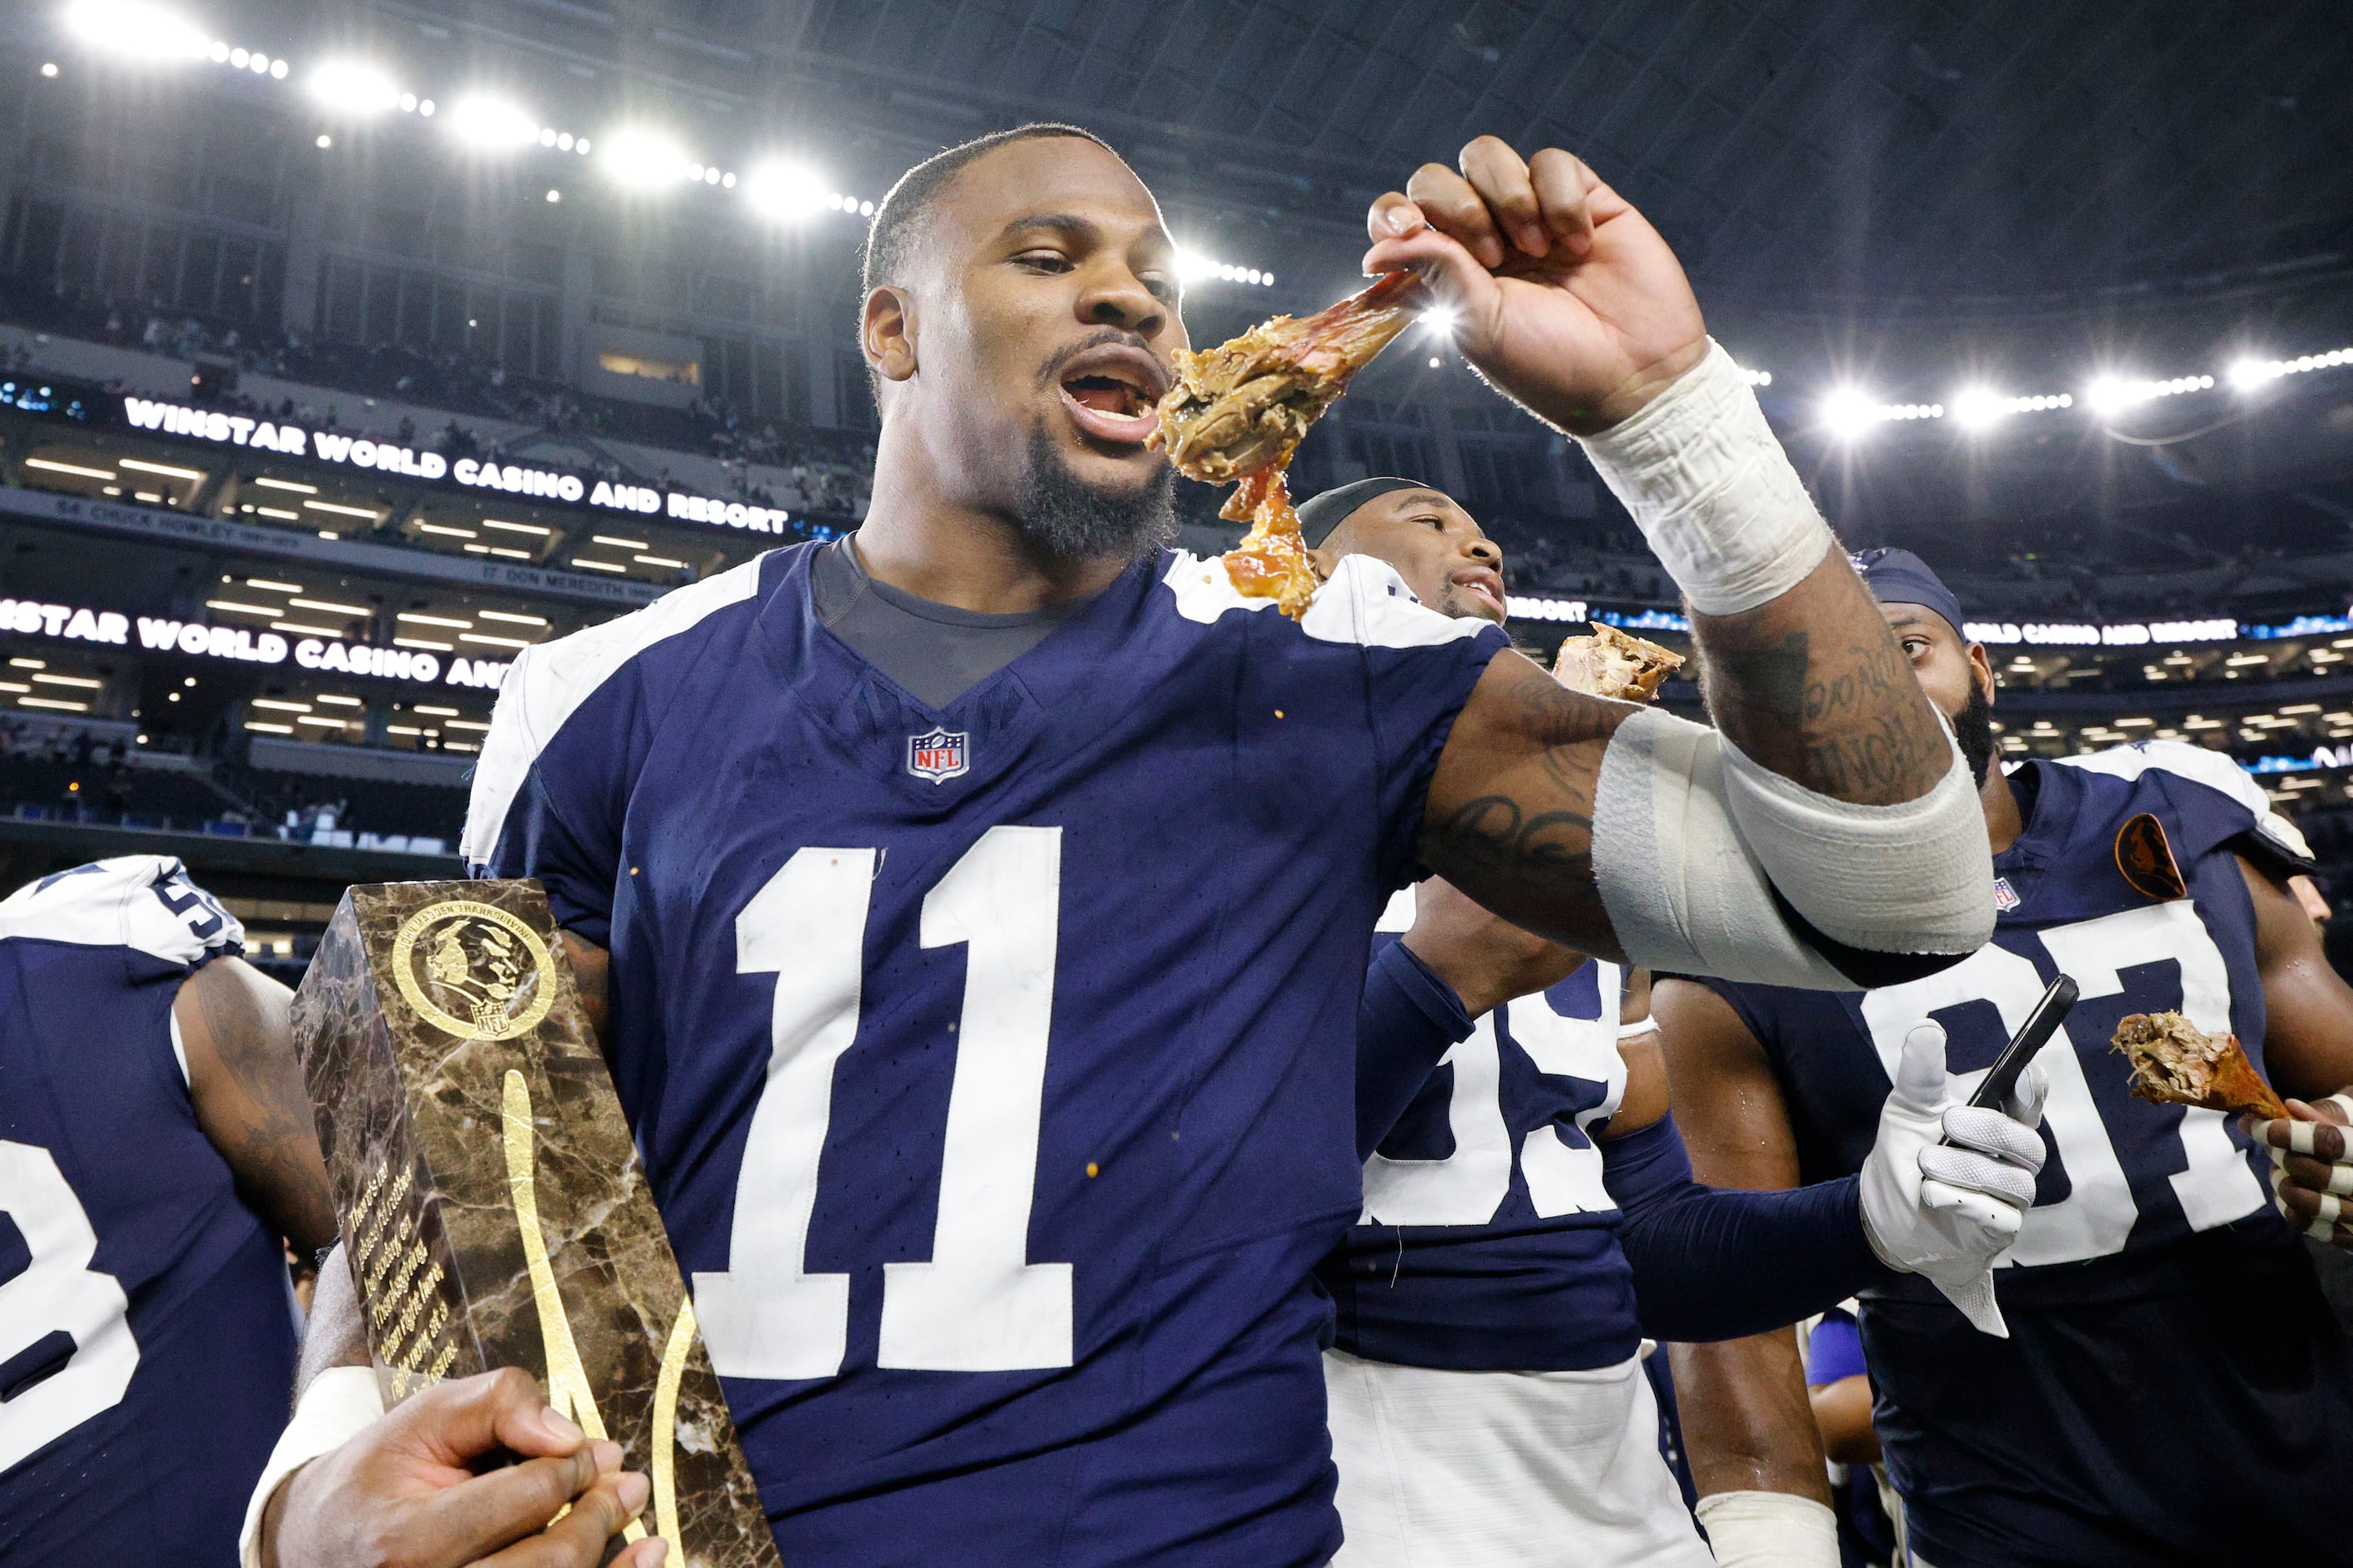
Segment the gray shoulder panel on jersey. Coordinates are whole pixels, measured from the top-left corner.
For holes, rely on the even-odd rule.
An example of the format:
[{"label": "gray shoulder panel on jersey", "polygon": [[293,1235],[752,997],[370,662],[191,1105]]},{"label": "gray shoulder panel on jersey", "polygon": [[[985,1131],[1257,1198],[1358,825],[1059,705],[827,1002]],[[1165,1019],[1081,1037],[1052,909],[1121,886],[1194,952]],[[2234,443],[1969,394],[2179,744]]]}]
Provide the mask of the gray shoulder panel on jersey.
[{"label": "gray shoulder panel on jersey", "polygon": [[2227,754],[2184,742],[2151,740],[2059,760],[2060,764],[2134,781],[2153,767],[2216,790],[2244,806],[2256,817],[2256,830],[2303,861],[2314,858],[2306,842],[2296,826],[2272,809],[2270,799],[2260,784]]},{"label": "gray shoulder panel on jersey", "polygon": [[[181,862],[171,856],[138,855],[107,858],[26,885],[0,901],[0,940],[29,938],[78,945],[130,947],[168,962],[194,965],[244,942],[242,927],[190,881]],[[174,882],[179,885],[178,908],[165,901]]]},{"label": "gray shoulder panel on jersey", "polygon": [[766,553],[716,576],[676,590],[647,607],[524,651],[512,664],[502,684],[475,773],[459,852],[470,867],[489,860],[512,805],[536,758],[575,710],[629,660],[661,641],[685,633],[712,615],[755,596]]}]

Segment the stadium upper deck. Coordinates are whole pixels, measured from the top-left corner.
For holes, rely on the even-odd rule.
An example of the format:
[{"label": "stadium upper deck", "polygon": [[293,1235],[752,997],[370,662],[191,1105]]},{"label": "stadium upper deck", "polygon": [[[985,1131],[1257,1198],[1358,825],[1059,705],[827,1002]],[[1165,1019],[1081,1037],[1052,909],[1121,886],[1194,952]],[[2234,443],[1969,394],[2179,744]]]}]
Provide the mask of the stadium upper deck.
[{"label": "stadium upper deck", "polygon": [[[862,516],[873,420],[851,327],[860,207],[926,148],[978,128],[934,103],[893,100],[791,129],[866,193],[779,222],[754,214],[755,149],[667,193],[625,184],[581,140],[663,100],[688,124],[718,99],[526,36],[494,44],[499,72],[582,94],[575,122],[515,159],[454,142],[417,109],[354,120],[264,69],[143,75],[93,51],[56,53],[37,23],[16,37],[0,179],[0,873],[166,831],[220,861],[231,894],[315,911],[341,881],[419,874],[454,838],[463,778],[503,666],[515,653],[780,543],[841,531]],[[1779,374],[1759,393],[1850,542],[1901,542],[1928,553],[1992,629],[2008,752],[2061,752],[2152,733],[2228,748],[2301,806],[2340,800],[2337,747],[2353,742],[2344,517],[2353,514],[2353,366],[2295,362],[2260,398],[2218,384],[2058,409],[2056,395],[1971,414],[1941,378],[1952,363],[2014,363],[2017,387],[2061,386],[2040,321],[1890,337],[1873,373],[1883,405],[1832,373],[1821,324],[1731,309],[1716,331]],[[1303,489],[1373,472],[1417,473],[1463,498],[1511,550],[1521,634],[1542,647],[1585,613],[1672,628],[1664,581],[1577,452],[1478,385],[1433,329],[1376,364],[1300,455]],[[1188,246],[1192,331],[1208,341],[1270,311],[1318,305],[1348,286],[1360,194],[1322,153],[1272,198],[1280,170],[1157,147],[1154,122],[1113,117]],[[2300,284],[2252,310],[2139,333],[2140,363],[2226,372],[2226,342],[2329,344],[2353,334],[2319,286]],[[367,13],[382,59],[423,72],[483,66],[406,15]],[[1708,300],[1743,297],[1729,247],[1701,269]]]}]

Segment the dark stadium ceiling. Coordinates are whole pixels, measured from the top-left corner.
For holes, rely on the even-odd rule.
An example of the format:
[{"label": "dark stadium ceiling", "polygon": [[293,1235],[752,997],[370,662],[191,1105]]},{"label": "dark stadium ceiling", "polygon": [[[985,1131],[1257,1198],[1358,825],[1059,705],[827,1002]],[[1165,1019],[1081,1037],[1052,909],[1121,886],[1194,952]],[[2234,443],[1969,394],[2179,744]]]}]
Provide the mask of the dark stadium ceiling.
[{"label": "dark stadium ceiling", "polygon": [[[1767,308],[1841,308],[1874,315],[2091,300],[2113,290],[2223,289],[2270,275],[2344,273],[2353,247],[2353,22],[2341,0],[1936,4],[1919,0],[1731,0],[1382,5],[1262,0],[503,0],[460,5],[383,0],[341,15],[379,37],[427,30],[619,75],[630,89],[725,112],[723,132],[747,143],[776,124],[877,184],[930,146],[1030,117],[1074,119],[1116,140],[1177,208],[1257,228],[1271,267],[1314,250],[1339,254],[1371,196],[1480,132],[1577,150],[1659,222],[1713,294]],[[300,29],[315,37],[331,13],[311,12]]]}]

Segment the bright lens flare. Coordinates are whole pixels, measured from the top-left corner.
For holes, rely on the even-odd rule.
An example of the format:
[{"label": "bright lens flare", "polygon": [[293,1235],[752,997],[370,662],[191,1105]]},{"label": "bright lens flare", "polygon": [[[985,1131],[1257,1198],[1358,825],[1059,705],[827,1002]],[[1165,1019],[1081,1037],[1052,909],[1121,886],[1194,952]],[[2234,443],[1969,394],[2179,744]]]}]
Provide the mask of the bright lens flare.
[{"label": "bright lens flare", "polygon": [[1847,387],[1835,390],[1823,401],[1821,409],[1824,423],[1833,436],[1845,441],[1858,438],[1881,421],[1876,399],[1860,389]]},{"label": "bright lens flare", "polygon": [[507,150],[533,144],[540,140],[541,132],[535,118],[511,103],[487,97],[468,97],[450,107],[447,121],[452,134],[470,145],[489,150]]},{"label": "bright lens flare", "polygon": [[828,184],[822,177],[807,166],[792,163],[773,163],[755,168],[744,182],[744,195],[754,209],[769,218],[790,221],[803,219],[827,208]]},{"label": "bright lens flare", "polygon": [[211,37],[179,14],[137,0],[73,0],[62,17],[67,30],[87,44],[126,58],[160,63],[198,60],[211,54]]},{"label": "bright lens flare", "polygon": [[1433,307],[1422,312],[1418,319],[1430,335],[1437,337],[1449,337],[1457,323],[1457,313],[1450,307],[1440,305]]},{"label": "bright lens flare", "polygon": [[1952,405],[1955,418],[1966,428],[1981,429],[1992,425],[2008,412],[2003,396],[1988,389],[1972,387],[1955,395]]},{"label": "bright lens flare", "polygon": [[623,184],[638,187],[655,187],[681,182],[687,177],[688,157],[675,143],[658,132],[641,130],[623,130],[605,140],[601,158],[609,174]]},{"label": "bright lens flare", "polygon": [[356,61],[330,60],[308,72],[303,82],[311,96],[327,109],[357,115],[371,115],[388,111],[398,104],[402,96],[396,83],[376,68]]}]

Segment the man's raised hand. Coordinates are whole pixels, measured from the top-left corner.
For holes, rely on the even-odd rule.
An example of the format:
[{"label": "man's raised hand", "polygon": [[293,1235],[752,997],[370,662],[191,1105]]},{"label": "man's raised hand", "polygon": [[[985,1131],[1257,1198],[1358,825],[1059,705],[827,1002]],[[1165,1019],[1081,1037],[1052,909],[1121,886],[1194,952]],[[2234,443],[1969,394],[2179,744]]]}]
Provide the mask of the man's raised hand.
[{"label": "man's raised hand", "polygon": [[[278,1489],[261,1530],[261,1561],[277,1568],[596,1568],[608,1542],[644,1508],[649,1486],[644,1475],[621,1471],[618,1445],[586,1442],[579,1427],[552,1410],[529,1374],[512,1368],[447,1383],[406,1401],[337,1449],[306,1465]],[[612,1568],[656,1568],[666,1560],[666,1543],[650,1536],[615,1557]],[[515,1464],[475,1475],[472,1462],[503,1448],[522,1458]]]},{"label": "man's raised hand", "polygon": [[1454,313],[1453,338],[1474,367],[1538,416],[1574,434],[1591,434],[1620,423],[1703,358],[1707,345],[1702,315],[1676,258],[1648,222],[1576,157],[1559,149],[1543,149],[1526,161],[1501,139],[1485,135],[1462,149],[1459,172],[1430,163],[1414,173],[1406,192],[1383,195],[1369,210],[1367,274],[1413,268],[1437,302]]}]

